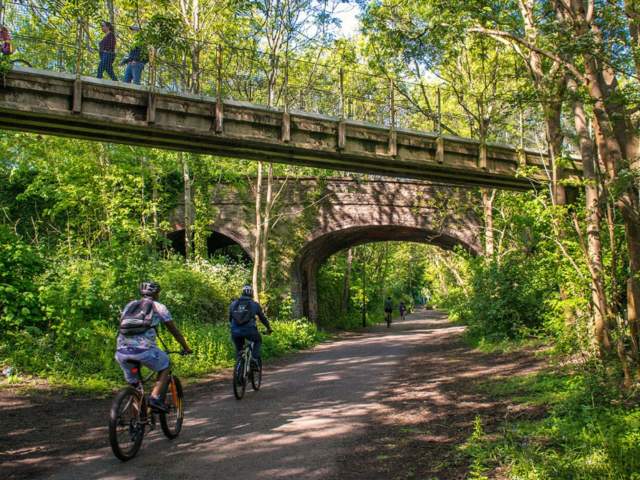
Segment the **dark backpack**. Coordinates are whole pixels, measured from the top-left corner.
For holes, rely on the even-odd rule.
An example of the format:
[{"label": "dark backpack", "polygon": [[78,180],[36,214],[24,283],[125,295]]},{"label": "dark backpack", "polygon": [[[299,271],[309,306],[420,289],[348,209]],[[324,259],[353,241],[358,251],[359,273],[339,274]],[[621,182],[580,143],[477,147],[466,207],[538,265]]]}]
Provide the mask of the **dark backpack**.
[{"label": "dark backpack", "polygon": [[154,301],[149,298],[144,298],[130,304],[121,315],[119,329],[121,334],[127,336],[142,334],[149,330],[151,328],[153,328],[153,315],[155,312]]},{"label": "dark backpack", "polygon": [[231,312],[231,316],[233,319],[236,325],[243,325],[249,323],[252,319],[253,316],[251,307],[252,301],[251,299],[238,299],[235,303]]}]

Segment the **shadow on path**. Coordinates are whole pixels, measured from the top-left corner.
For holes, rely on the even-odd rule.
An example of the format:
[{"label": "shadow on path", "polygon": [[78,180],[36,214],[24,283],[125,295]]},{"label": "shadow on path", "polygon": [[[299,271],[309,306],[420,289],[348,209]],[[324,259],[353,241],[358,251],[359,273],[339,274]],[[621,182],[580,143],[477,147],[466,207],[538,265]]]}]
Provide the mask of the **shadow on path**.
[{"label": "shadow on path", "polygon": [[[468,432],[474,415],[495,410],[495,404],[473,392],[473,381],[490,376],[516,374],[534,366],[530,359],[481,355],[467,348],[460,341],[461,326],[452,326],[441,313],[421,311],[387,329],[379,326],[286,358],[266,366],[263,389],[256,393],[249,391],[240,403],[233,398],[230,382],[226,378],[186,387],[187,413],[182,435],[174,441],[166,440],[158,430],[148,435],[137,458],[124,464],[116,460],[108,447],[106,424],[110,400],[73,399],[44,407],[29,399],[10,405],[0,404],[1,416],[12,415],[11,431],[0,430],[0,468],[3,478],[105,479],[170,478],[190,479],[265,478],[279,479],[376,478],[414,478],[411,472],[434,472],[432,463],[406,462],[417,452],[410,450],[416,443],[425,453],[449,450]],[[24,420],[24,428],[15,428],[17,418]]]}]

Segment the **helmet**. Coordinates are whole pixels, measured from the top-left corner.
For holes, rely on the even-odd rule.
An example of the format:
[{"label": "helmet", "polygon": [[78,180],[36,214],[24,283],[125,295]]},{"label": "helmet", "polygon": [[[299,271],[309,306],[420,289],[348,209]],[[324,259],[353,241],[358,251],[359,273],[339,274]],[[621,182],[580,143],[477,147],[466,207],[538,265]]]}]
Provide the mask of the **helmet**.
[{"label": "helmet", "polygon": [[244,285],[242,289],[242,295],[245,296],[249,297],[253,297],[253,289],[251,285]]},{"label": "helmet", "polygon": [[155,282],[150,281],[148,282],[144,282],[140,284],[140,293],[142,296],[146,296],[150,297],[155,298],[159,295],[161,289],[159,284]]}]

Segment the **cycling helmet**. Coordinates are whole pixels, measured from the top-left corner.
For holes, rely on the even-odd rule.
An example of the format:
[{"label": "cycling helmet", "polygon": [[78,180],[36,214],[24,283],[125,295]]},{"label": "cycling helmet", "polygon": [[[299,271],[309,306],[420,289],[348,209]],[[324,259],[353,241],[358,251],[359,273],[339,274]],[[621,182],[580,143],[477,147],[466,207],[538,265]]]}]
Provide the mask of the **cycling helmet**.
[{"label": "cycling helmet", "polygon": [[244,285],[242,289],[242,295],[248,297],[253,297],[253,289],[251,285]]},{"label": "cycling helmet", "polygon": [[140,288],[140,294],[143,296],[147,296],[155,298],[159,295],[161,289],[159,284],[155,282],[149,281],[151,282],[145,282],[141,283]]}]

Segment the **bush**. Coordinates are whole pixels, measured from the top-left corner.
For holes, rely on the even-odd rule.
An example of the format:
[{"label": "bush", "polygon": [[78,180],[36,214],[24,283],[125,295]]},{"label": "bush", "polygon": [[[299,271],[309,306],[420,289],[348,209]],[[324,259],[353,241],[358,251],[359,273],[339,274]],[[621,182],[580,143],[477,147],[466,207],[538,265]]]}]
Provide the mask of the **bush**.
[{"label": "bush", "polygon": [[452,317],[468,325],[468,336],[475,340],[499,341],[505,339],[519,339],[533,332],[539,332],[543,326],[548,299],[555,295],[556,288],[551,275],[544,271],[545,266],[536,263],[535,259],[519,255],[504,256],[499,263],[482,258],[470,260],[470,273],[471,277],[468,292],[457,290],[455,295],[447,299],[446,305],[450,310]]},{"label": "bush", "polygon": [[30,331],[41,326],[42,315],[37,297],[37,286],[33,279],[43,270],[43,261],[37,250],[24,242],[7,227],[0,225],[0,333],[21,328]]}]

